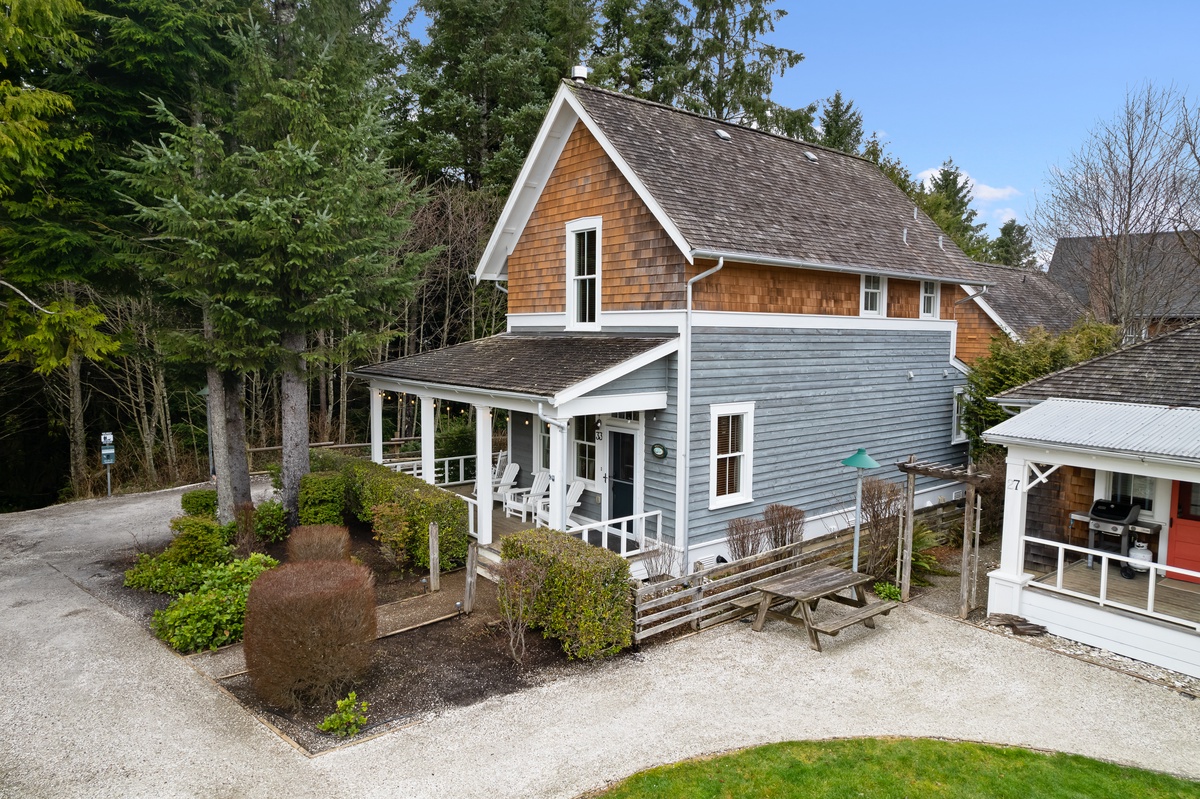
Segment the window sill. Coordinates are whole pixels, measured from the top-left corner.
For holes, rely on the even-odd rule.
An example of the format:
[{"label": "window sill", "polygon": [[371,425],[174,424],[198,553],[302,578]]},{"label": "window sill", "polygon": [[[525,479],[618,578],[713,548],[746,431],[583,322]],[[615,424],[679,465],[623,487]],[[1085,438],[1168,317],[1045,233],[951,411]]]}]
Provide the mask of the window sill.
[{"label": "window sill", "polygon": [[709,506],[709,510],[714,510],[752,503],[753,499],[752,495],[744,494],[733,494],[735,495],[717,496],[710,496]]}]

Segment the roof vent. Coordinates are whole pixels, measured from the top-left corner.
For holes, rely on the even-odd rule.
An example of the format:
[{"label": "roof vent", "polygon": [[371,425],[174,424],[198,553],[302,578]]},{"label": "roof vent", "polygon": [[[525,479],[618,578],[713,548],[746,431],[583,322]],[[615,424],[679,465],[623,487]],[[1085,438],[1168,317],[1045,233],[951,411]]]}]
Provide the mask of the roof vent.
[{"label": "roof vent", "polygon": [[813,152],[809,151],[804,151],[804,157],[811,162],[815,163],[818,161],[818,157]]},{"label": "roof vent", "polygon": [[939,234],[938,239],[939,249],[944,250],[944,236]]},{"label": "roof vent", "polygon": [[913,219],[916,220],[918,219],[918,210],[917,206],[914,205],[913,210]]},{"label": "roof vent", "polygon": [[907,238],[907,228],[906,226],[903,230],[902,234],[903,242],[906,246],[908,245]]},{"label": "roof vent", "polygon": [[588,73],[587,65],[581,64],[575,66],[572,68],[571,77],[574,82],[580,85],[584,84],[586,81]]},{"label": "roof vent", "polygon": [[715,129],[715,135],[719,138],[725,141],[728,141],[732,140],[732,136],[728,132],[723,129]]}]

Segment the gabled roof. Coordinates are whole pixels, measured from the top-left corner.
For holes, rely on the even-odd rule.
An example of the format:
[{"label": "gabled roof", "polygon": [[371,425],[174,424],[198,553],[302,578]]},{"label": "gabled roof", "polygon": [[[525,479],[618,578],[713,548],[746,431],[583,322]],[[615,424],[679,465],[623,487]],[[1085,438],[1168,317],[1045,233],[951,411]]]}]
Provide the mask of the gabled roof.
[{"label": "gabled roof", "polygon": [[1068,368],[1001,393],[993,399],[1001,404],[1032,405],[1053,397],[1111,402],[1200,408],[1200,323],[1187,327]]},{"label": "gabled roof", "polygon": [[1054,283],[1041,271],[1001,265],[980,265],[980,270],[993,282],[983,294],[976,294],[976,302],[1004,328],[1019,336],[1036,327],[1041,327],[1054,334],[1065,332],[1087,312],[1066,290]]},{"label": "gabled roof", "polygon": [[[1200,319],[1200,231],[1185,231],[1179,234],[1168,231],[1159,233],[1130,234],[1119,241],[1127,248],[1134,272],[1132,280],[1140,284],[1135,290],[1146,292],[1147,297],[1162,298],[1158,306],[1147,309],[1153,318]],[[1102,279],[1117,244],[1108,244],[1103,236],[1063,237],[1057,241],[1048,269],[1050,279],[1068,291],[1077,301],[1100,317],[1107,311],[1104,307],[1095,307],[1091,290],[1094,280]]]},{"label": "gabled roof", "polygon": [[688,260],[725,256],[731,260],[979,284],[987,281],[980,271],[870,160],[717,120],[590,86],[562,84],[477,270],[477,278],[504,279],[506,258],[516,242],[575,123],[586,126]]},{"label": "gabled roof", "polygon": [[556,404],[572,389],[602,376],[613,379],[671,352],[678,346],[674,336],[583,334],[502,334],[412,356],[383,362],[354,370],[354,375],[365,378],[382,378],[417,384],[468,388],[539,399]]}]

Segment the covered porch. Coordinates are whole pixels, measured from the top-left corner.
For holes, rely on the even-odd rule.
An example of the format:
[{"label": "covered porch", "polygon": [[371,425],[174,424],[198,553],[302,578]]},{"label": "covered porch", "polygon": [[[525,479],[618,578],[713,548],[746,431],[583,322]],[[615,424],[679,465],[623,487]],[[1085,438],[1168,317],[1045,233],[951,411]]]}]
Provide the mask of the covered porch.
[{"label": "covered porch", "polygon": [[[501,534],[540,525],[569,532],[586,541],[630,556],[660,542],[665,534],[662,507],[646,507],[647,425],[658,425],[658,414],[668,408],[667,361],[678,349],[677,337],[588,334],[505,334],[446,349],[379,364],[359,370],[356,375],[370,381],[372,461],[383,462],[383,393],[394,392],[417,396],[420,404],[420,459],[396,466],[463,496],[471,508],[472,534],[482,546],[494,545]],[[435,450],[435,404],[438,400],[470,405],[475,422],[476,452],[470,457],[439,459]],[[493,416],[497,410],[508,412],[507,448],[497,453],[493,448]]]},{"label": "covered porch", "polygon": [[[1200,409],[1050,399],[987,431],[985,439],[1008,447],[1001,567],[990,573],[989,612],[1019,615],[1046,626],[1051,633],[1200,677],[1200,451]],[[1089,531],[1090,510],[1098,499],[1137,510],[1132,522],[1111,532]]]}]

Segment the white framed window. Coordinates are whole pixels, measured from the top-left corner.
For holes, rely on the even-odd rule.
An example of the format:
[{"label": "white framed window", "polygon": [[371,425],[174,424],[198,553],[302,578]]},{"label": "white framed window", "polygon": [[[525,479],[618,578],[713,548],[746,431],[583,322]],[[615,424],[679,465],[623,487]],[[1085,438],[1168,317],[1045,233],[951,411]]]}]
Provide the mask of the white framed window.
[{"label": "white framed window", "polygon": [[572,478],[585,481],[591,490],[595,490],[597,454],[596,434],[598,429],[598,418],[593,415],[579,416],[572,419]]},{"label": "white framed window", "polygon": [[964,443],[969,439],[963,425],[963,420],[966,401],[966,386],[959,386],[954,388],[953,403],[952,434],[951,443],[957,444]]},{"label": "white framed window", "polygon": [[753,443],[754,439],[754,402],[736,403],[714,404],[710,406],[710,493],[709,508],[714,509],[752,502]]},{"label": "white framed window", "polygon": [[534,439],[534,470],[549,470],[550,462],[550,431],[549,424],[540,420],[535,416],[533,421],[535,426]]},{"label": "white framed window", "polygon": [[566,305],[568,329],[599,329],[599,316],[601,308],[602,217],[588,217],[566,223]]},{"label": "white framed window", "polygon": [[939,284],[935,281],[921,281],[920,314],[921,318],[939,318]]},{"label": "white framed window", "polygon": [[1155,478],[1146,476],[1114,472],[1110,476],[1110,499],[1113,501],[1140,505],[1143,512],[1149,517],[1154,512],[1154,502],[1157,484]]},{"label": "white framed window", "polygon": [[886,316],[886,278],[876,275],[863,275],[861,284],[860,315],[867,316]]}]

